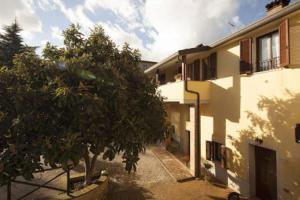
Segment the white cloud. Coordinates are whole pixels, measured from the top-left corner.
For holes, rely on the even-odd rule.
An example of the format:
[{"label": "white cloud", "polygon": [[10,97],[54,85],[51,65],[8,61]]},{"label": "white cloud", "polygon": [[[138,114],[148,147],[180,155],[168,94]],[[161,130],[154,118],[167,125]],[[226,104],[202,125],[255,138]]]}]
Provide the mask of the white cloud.
[{"label": "white cloud", "polygon": [[34,5],[32,0],[4,0],[6,1],[1,1],[0,14],[0,26],[9,25],[16,19],[24,30],[22,33],[23,36],[28,38],[32,38],[30,35],[34,32],[41,32],[42,30],[42,24],[38,17],[36,15],[34,9]]},{"label": "white cloud", "polygon": [[41,44],[41,47],[45,47],[48,41],[46,40],[42,40],[40,44]]},{"label": "white cloud", "polygon": [[136,12],[140,9],[139,8],[137,4],[137,1],[131,0],[85,0],[85,7],[93,13],[95,13],[96,8],[100,8],[112,11],[115,14],[126,20],[127,22],[132,23],[136,23],[140,13]]},{"label": "white cloud", "polygon": [[[67,8],[63,1],[59,0],[52,0],[57,5],[60,10],[66,17],[71,23],[78,23],[82,26],[84,34],[88,34],[89,28],[92,28],[95,24],[86,14],[85,12],[87,9],[95,13],[94,9],[99,8],[98,4],[100,1],[86,1],[85,7],[82,5],[77,5],[75,9]],[[130,44],[134,48],[139,48],[143,52],[146,50],[143,46],[143,42],[141,38],[140,38],[132,31],[129,32],[123,29],[120,25],[107,22],[99,22],[98,24],[102,26],[105,30],[107,34],[111,37],[116,44],[120,46],[126,42]],[[130,9],[130,4],[122,3],[123,1],[112,1],[113,3],[108,3],[111,1],[103,1],[105,4],[105,8],[114,10],[118,14],[124,16],[133,21],[129,23],[132,28],[134,23],[136,27],[139,27],[135,24],[139,24],[133,15],[126,13],[126,11],[131,10],[129,13],[134,13],[135,11]],[[116,7],[116,11],[113,4],[118,4],[116,3],[121,3]],[[52,38],[53,36],[53,31],[57,32],[57,26],[54,31],[52,28]]]},{"label": "white cloud", "polygon": [[67,8],[65,5],[62,0],[53,0],[53,2],[60,10],[71,23],[77,23],[81,25],[84,30],[85,33],[87,33],[88,29],[94,25],[94,24],[90,18],[86,16],[86,15],[84,12],[84,8],[82,5],[78,5],[75,9]]},{"label": "white cloud", "polygon": [[[119,45],[127,41],[132,46],[141,50],[144,59],[155,60],[159,60],[167,56],[180,49],[194,47],[201,43],[208,44],[243,26],[238,15],[238,10],[241,4],[257,3],[257,0],[247,0],[243,1],[235,0],[184,0],[110,0],[85,0],[83,4],[79,4],[74,8],[67,8],[62,0],[52,0],[55,4],[71,23],[79,23],[83,28],[84,34],[88,33],[89,28],[93,26],[95,22],[85,13],[89,12],[96,16],[100,8],[102,12],[111,11],[117,17],[109,22],[99,21],[106,31],[106,33]],[[230,22],[234,23],[237,27],[230,27]]]},{"label": "white cloud", "polygon": [[102,26],[104,29],[106,34],[110,36],[113,41],[119,46],[123,45],[125,42],[129,43],[132,48],[139,48],[142,52],[145,51],[146,51],[143,46],[143,41],[133,32],[127,32],[118,25],[109,23],[105,23],[99,22],[98,24]]},{"label": "white cloud", "polygon": [[54,26],[56,27],[51,27],[51,34],[52,38],[57,40],[62,41],[63,39],[63,35],[61,34],[63,34],[61,29],[58,28],[60,27],[58,27]]},{"label": "white cloud", "polygon": [[167,56],[177,50],[184,48],[190,48],[202,43],[207,44],[221,37],[230,30],[229,24],[228,24],[237,13],[239,6],[239,0],[212,0],[208,1],[204,0],[185,0],[184,2],[181,0],[149,0],[145,2],[144,10],[145,16],[144,15],[145,24],[154,28],[158,32],[149,32],[149,36],[154,39],[154,43],[148,45],[151,49],[148,55],[150,59],[160,59]]},{"label": "white cloud", "polygon": [[56,9],[55,5],[53,4],[48,0],[36,0],[39,7],[44,11],[52,10]]}]

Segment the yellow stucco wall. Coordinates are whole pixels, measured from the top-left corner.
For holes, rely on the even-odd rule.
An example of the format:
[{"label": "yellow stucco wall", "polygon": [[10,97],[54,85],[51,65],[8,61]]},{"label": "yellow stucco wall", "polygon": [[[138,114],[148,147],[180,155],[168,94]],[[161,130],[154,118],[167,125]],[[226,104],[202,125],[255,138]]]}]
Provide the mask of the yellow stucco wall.
[{"label": "yellow stucco wall", "polygon": [[174,139],[180,144],[181,150],[185,153],[189,152],[188,147],[189,147],[188,143],[188,139],[186,131],[186,121],[189,121],[189,106],[187,105],[175,103],[167,103],[166,106],[166,110],[168,114],[168,119],[170,123],[174,126],[175,130],[175,135],[173,135],[173,139]]},{"label": "yellow stucco wall", "polygon": [[[158,91],[163,98],[164,96],[164,102],[177,102],[183,104],[193,104],[195,103],[197,98],[195,94],[185,91],[185,82],[183,81],[176,81],[178,82],[167,83],[158,87]],[[210,97],[210,82],[206,81],[187,81],[187,88],[190,90],[198,92],[200,95],[200,99],[201,103],[206,103],[209,101]]]},{"label": "yellow stucco wall", "polygon": [[[300,144],[296,144],[294,130],[295,124],[300,122],[300,10],[246,34],[242,37],[214,49],[208,52],[217,52],[217,80],[207,81],[207,85],[202,85],[192,82],[189,88],[194,90],[205,91],[204,95],[208,100],[206,104],[201,104],[201,160],[205,162],[206,148],[206,141],[214,140],[225,145],[230,149],[228,163],[229,169],[223,169],[219,163],[211,162],[213,166],[209,171],[233,189],[247,196],[255,195],[255,179],[254,146],[259,146],[276,151],[277,169],[277,182],[278,198],[284,200],[293,199],[300,200]],[[277,30],[281,22],[288,17],[289,20],[290,58],[290,64],[288,68],[281,68],[274,70],[254,73],[250,75],[240,75],[239,63],[240,59],[240,50],[239,41],[248,38],[253,38],[252,55],[254,70],[256,66],[256,38],[265,34]],[[194,109],[182,103],[186,103],[184,99],[195,99],[192,94],[181,93],[183,88],[182,83],[175,83],[181,86],[171,90],[164,86],[167,93],[175,99],[183,99],[175,101],[181,103],[167,103],[168,118],[175,127],[178,139],[182,137],[187,129],[191,131],[191,141],[190,145],[191,157],[191,162],[194,162],[194,132],[193,128],[194,122],[187,122],[189,112],[193,120]],[[166,75],[167,82],[174,81],[174,76],[177,72],[177,67],[162,70]],[[201,55],[187,61],[192,64],[193,59],[202,58],[208,55]],[[256,137],[262,139],[262,145],[255,142]],[[179,88],[181,97],[177,97]],[[184,146],[188,143],[182,139]],[[195,170],[191,168],[192,173]]]},{"label": "yellow stucco wall", "polygon": [[[253,146],[255,145],[276,151],[277,167],[277,187],[279,199],[300,199],[300,144],[295,144],[295,137],[294,128],[296,124],[300,122],[300,14],[289,16],[290,22],[290,68],[286,69],[282,68],[270,71],[255,73],[251,75],[239,75],[239,54],[240,50],[238,41],[219,48],[217,51],[218,65],[218,79],[211,82],[211,97],[209,103],[201,106],[201,150],[202,160],[205,160],[205,142],[213,140],[224,144],[232,151],[230,164],[231,166],[228,170],[222,169],[219,163],[212,163],[214,167],[210,171],[232,188],[246,195],[252,195],[255,193],[253,174]],[[273,29],[281,22],[279,21],[273,24],[268,26],[268,29],[264,28],[249,35],[254,38],[264,34]],[[259,144],[254,141],[256,137],[263,139],[263,143]]]}]

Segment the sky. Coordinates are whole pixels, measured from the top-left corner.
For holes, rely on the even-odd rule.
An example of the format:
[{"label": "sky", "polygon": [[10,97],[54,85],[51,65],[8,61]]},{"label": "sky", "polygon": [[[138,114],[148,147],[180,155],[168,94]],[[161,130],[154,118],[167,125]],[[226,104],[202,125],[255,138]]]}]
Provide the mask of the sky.
[{"label": "sky", "polygon": [[26,44],[40,47],[37,52],[40,53],[47,41],[59,47],[63,45],[63,40],[62,31],[68,27],[71,23],[77,23],[82,27],[81,31],[88,36],[90,29],[95,25],[101,25],[105,31],[120,48],[124,42],[129,43],[132,48],[138,48],[142,55],[142,59],[154,61],[158,61],[170,55],[179,49],[190,48],[194,47],[202,43],[207,45],[226,36],[259,19],[265,16],[265,5],[272,0],[0,0],[0,27],[11,24],[16,18],[23,30],[22,35]]}]

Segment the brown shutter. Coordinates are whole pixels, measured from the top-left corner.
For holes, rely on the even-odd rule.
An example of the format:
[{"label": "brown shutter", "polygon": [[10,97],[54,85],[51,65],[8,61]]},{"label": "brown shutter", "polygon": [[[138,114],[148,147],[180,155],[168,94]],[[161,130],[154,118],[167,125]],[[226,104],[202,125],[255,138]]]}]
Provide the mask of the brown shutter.
[{"label": "brown shutter", "polygon": [[210,60],[210,79],[216,79],[217,77],[217,55],[218,54],[214,53],[212,54],[211,54],[209,58]]},{"label": "brown shutter", "polygon": [[206,141],[206,160],[212,160],[212,142],[208,141]]},{"label": "brown shutter", "polygon": [[221,145],[221,151],[220,149],[221,153],[221,164],[222,168],[226,168],[227,166],[227,161],[226,163],[227,159],[226,149],[225,145]]},{"label": "brown shutter", "polygon": [[281,67],[285,67],[289,65],[290,64],[289,55],[289,23],[287,18],[286,20],[281,23],[279,28],[280,46],[280,65]]},{"label": "brown shutter", "polygon": [[194,80],[199,81],[200,81],[200,60],[198,59],[194,61]]},{"label": "brown shutter", "polygon": [[245,39],[247,40],[242,40],[240,43],[240,72],[241,74],[250,73],[252,72],[252,39]]},{"label": "brown shutter", "polygon": [[217,147],[217,143],[213,141],[212,140],[211,151],[211,157],[212,161],[216,161],[217,155],[217,150],[216,152]]}]

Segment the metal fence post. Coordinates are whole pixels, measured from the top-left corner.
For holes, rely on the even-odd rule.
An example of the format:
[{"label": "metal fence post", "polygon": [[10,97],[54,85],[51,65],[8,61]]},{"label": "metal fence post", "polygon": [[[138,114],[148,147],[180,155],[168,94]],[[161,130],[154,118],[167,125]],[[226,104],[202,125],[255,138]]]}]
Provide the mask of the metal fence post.
[{"label": "metal fence post", "polygon": [[7,184],[7,200],[11,200],[11,182],[9,177],[9,180]]},{"label": "metal fence post", "polygon": [[67,195],[70,195],[70,169],[68,165],[67,170]]}]

